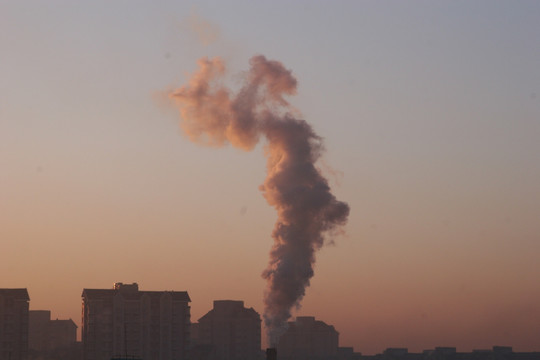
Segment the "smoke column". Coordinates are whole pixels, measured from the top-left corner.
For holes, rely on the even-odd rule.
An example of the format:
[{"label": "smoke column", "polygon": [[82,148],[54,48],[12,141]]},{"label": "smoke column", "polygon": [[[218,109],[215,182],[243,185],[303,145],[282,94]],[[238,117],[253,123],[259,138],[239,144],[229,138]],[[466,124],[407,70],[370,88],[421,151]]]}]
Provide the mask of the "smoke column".
[{"label": "smoke column", "polygon": [[174,91],[171,96],[181,111],[181,127],[192,141],[212,146],[223,146],[229,143],[236,147],[249,151],[256,145],[261,137],[266,138],[267,176],[260,188],[268,203],[276,209],[278,216],[273,232],[274,244],[270,253],[269,263],[262,276],[267,282],[264,298],[264,319],[271,346],[275,346],[279,337],[285,330],[293,308],[298,308],[312,277],[316,251],[328,240],[338,233],[347,220],[349,208],[346,203],[338,201],[331,192],[327,181],[315,165],[323,150],[322,140],[307,122],[292,116],[290,106],[283,96],[296,94],[297,81],[280,62],[268,60],[260,55],[250,59],[250,70],[246,74],[242,88],[235,94],[220,82],[226,70],[224,62],[218,58],[211,59],[203,58],[198,61],[199,70],[193,74],[188,84]]}]

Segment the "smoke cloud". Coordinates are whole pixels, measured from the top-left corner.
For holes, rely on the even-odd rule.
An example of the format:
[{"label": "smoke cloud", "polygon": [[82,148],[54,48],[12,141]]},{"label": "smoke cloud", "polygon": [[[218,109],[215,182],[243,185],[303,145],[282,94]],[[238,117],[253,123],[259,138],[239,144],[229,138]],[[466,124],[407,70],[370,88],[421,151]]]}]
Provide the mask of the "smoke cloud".
[{"label": "smoke cloud", "polygon": [[187,26],[183,26],[187,30],[203,45],[207,46],[212,44],[219,40],[220,35],[220,31],[219,27],[215,24],[209,21],[198,15],[194,8],[192,10],[190,15],[187,19]]},{"label": "smoke cloud", "polygon": [[242,88],[235,94],[221,83],[226,69],[224,62],[219,58],[210,59],[204,58],[198,61],[199,70],[193,74],[188,84],[174,91],[171,96],[181,111],[181,127],[192,141],[212,146],[223,146],[228,144],[249,151],[258,143],[261,137],[266,138],[267,176],[260,188],[268,203],[276,209],[278,216],[273,232],[274,244],[270,253],[269,263],[262,276],[267,282],[264,298],[264,319],[271,347],[276,345],[280,335],[285,331],[292,309],[298,307],[314,274],[315,252],[328,240],[338,233],[347,220],[350,207],[345,203],[337,200],[332,193],[327,181],[315,165],[324,150],[322,140],[305,120],[296,118],[284,96],[296,94],[297,80],[280,62],[268,60],[261,54],[250,59],[250,68]]}]

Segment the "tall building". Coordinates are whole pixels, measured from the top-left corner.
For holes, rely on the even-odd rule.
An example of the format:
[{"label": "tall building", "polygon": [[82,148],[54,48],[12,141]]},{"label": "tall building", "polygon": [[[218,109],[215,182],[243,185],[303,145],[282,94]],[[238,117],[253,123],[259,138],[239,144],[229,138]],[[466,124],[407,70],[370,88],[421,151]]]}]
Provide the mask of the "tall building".
[{"label": "tall building", "polygon": [[252,308],[244,308],[244,301],[221,300],[213,302],[213,309],[199,319],[194,336],[194,342],[200,348],[212,348],[212,355],[207,357],[217,360],[256,360],[261,358],[261,319],[259,314]]},{"label": "tall building", "polygon": [[77,337],[77,326],[72,319],[66,320],[51,320],[51,312],[48,310],[31,310],[29,313],[29,349],[33,352],[43,354],[58,349],[67,348],[71,347],[76,343]]},{"label": "tall building", "polygon": [[28,333],[29,303],[30,299],[28,294],[27,289],[0,289],[0,360],[26,360],[28,355]]},{"label": "tall building", "polygon": [[113,289],[84,289],[82,295],[82,331],[83,353],[83,360],[109,360],[114,357],[123,357],[159,360],[186,360],[189,346],[190,317],[189,294],[184,291],[140,291],[136,283],[131,284],[115,283]]},{"label": "tall building", "polygon": [[280,337],[277,347],[278,360],[318,360],[335,359],[338,354],[338,344],[339,334],[332,326],[317,320],[314,317],[306,316],[304,317],[297,317],[295,322],[289,322],[287,331]]}]

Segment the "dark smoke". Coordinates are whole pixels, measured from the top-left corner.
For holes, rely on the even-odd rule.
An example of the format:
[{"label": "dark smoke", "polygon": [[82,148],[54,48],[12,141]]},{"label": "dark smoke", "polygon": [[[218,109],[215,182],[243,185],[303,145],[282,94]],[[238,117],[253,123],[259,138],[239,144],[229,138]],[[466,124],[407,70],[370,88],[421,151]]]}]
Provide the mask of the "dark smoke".
[{"label": "dark smoke", "polygon": [[325,239],[338,233],[347,220],[349,208],[346,203],[338,201],[332,194],[327,181],[315,165],[324,150],[322,140],[307,122],[293,116],[284,95],[296,94],[296,79],[280,62],[267,60],[264,56],[255,56],[250,61],[251,67],[243,87],[236,95],[217,82],[225,74],[225,65],[220,58],[199,60],[199,71],[194,74],[188,84],[171,94],[181,111],[182,128],[193,141],[216,146],[229,144],[250,151],[258,142],[261,135],[268,139],[265,150],[267,157],[267,177],[261,189],[268,203],[277,209],[278,219],[272,234],[274,241],[268,266],[262,275],[267,281],[267,288],[264,295],[265,310],[264,317],[271,345],[275,345],[284,330],[293,308],[298,307],[312,276],[315,253],[324,243]]}]

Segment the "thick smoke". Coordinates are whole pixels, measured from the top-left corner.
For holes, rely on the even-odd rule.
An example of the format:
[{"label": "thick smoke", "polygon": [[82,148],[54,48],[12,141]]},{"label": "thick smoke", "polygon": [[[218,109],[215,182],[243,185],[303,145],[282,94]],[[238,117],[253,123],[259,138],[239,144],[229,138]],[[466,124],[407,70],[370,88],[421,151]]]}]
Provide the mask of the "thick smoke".
[{"label": "thick smoke", "polygon": [[315,165],[323,150],[322,140],[307,122],[292,115],[284,95],[296,94],[296,79],[280,62],[267,60],[264,56],[256,56],[250,59],[250,69],[246,76],[245,83],[236,95],[220,83],[225,71],[225,65],[220,58],[199,60],[199,69],[192,77],[188,84],[171,94],[181,111],[181,127],[193,141],[215,146],[231,145],[250,151],[263,135],[268,140],[265,150],[267,157],[267,178],[260,188],[268,203],[277,209],[278,219],[272,234],[274,241],[268,266],[262,275],[268,282],[264,297],[264,319],[271,345],[275,345],[285,328],[293,307],[298,307],[312,276],[316,250],[323,245],[325,238],[335,235],[346,222],[349,212],[348,204],[337,200],[331,192],[327,181]]}]

